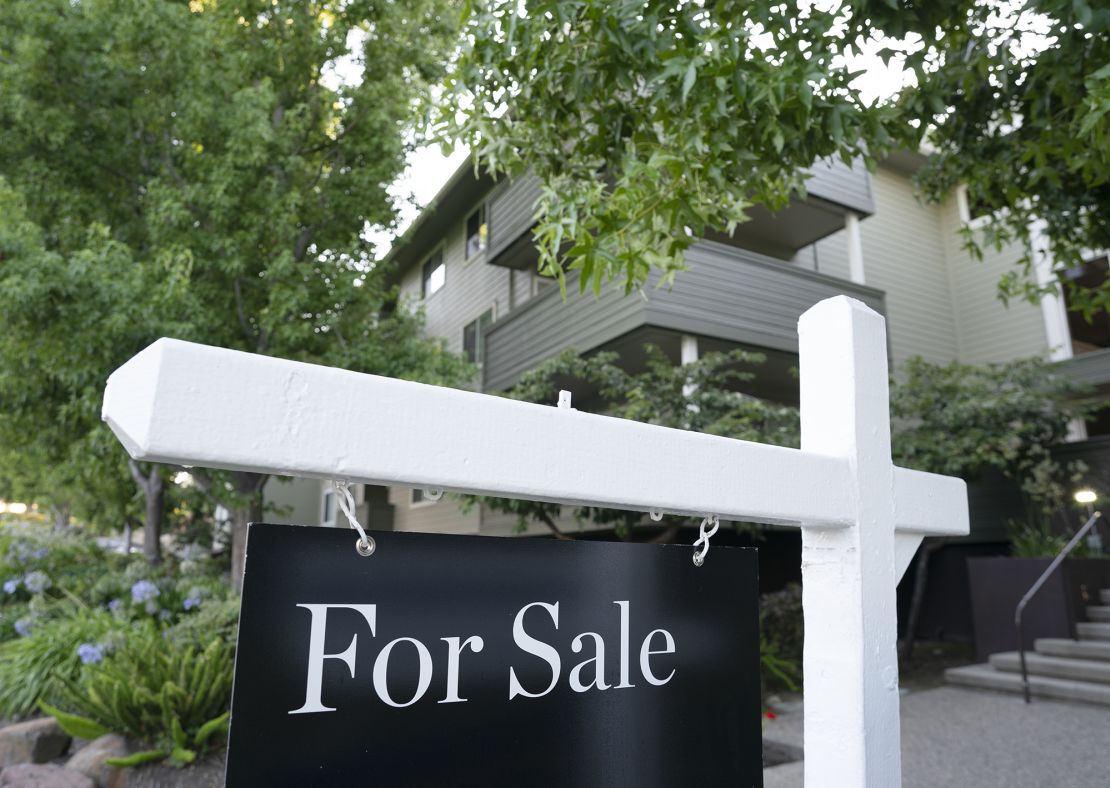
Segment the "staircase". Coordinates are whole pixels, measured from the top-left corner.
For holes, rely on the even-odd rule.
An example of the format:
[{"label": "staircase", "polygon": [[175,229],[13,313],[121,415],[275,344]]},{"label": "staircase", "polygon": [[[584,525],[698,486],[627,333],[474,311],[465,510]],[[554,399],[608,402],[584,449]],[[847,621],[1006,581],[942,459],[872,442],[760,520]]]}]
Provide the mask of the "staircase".
[{"label": "staircase", "polygon": [[[1099,606],[1087,606],[1088,622],[1077,624],[1078,640],[1056,639],[1037,639],[1032,652],[1025,652],[1031,693],[1037,697],[1110,705],[1110,590],[1101,590]],[[948,669],[944,674],[948,683],[979,688],[1022,693],[1019,653],[1015,651],[990,655],[989,663]]]}]

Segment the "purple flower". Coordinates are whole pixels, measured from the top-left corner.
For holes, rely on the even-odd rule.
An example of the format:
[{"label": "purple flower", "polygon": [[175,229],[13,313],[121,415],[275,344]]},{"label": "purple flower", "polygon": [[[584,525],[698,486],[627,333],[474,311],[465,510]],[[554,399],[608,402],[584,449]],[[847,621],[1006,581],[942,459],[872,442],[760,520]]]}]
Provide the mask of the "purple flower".
[{"label": "purple flower", "polygon": [[169,620],[172,615],[170,611],[166,609],[159,610],[158,616],[159,620],[164,621]]},{"label": "purple flower", "polygon": [[32,621],[28,618],[25,618],[15,621],[14,628],[18,635],[22,637],[26,637],[30,635],[32,628]]},{"label": "purple flower", "polygon": [[49,551],[46,547],[40,548],[33,551],[32,555],[34,559],[40,560],[44,558],[48,555]]},{"label": "purple flower", "polygon": [[3,587],[4,592],[8,594],[14,594],[17,589],[19,584],[19,580],[15,579],[10,579],[4,582]]},{"label": "purple flower", "polygon": [[183,604],[185,610],[188,611],[201,605],[202,599],[202,590],[195,587],[189,591],[189,595],[184,599]]},{"label": "purple flower", "polygon": [[25,576],[23,580],[24,584],[29,591],[36,594],[43,592],[52,586],[52,582],[48,576],[43,572],[39,571],[33,571]]},{"label": "purple flower", "polygon": [[108,610],[114,613],[119,610],[122,605],[122,600],[116,598],[109,601],[107,605]]},{"label": "purple flower", "polygon": [[148,580],[140,580],[133,585],[131,589],[131,593],[133,601],[138,602],[144,602],[152,600],[158,596],[160,592],[156,585]]},{"label": "purple flower", "polygon": [[95,664],[101,662],[103,658],[103,649],[100,645],[88,643],[83,643],[77,647],[77,654],[83,664]]}]

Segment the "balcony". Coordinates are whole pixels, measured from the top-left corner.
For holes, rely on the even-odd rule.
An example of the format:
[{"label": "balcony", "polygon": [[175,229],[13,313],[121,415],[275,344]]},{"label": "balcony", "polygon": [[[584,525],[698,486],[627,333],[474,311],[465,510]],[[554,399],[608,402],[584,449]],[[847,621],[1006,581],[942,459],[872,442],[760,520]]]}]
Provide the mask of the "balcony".
[{"label": "balcony", "polygon": [[[681,334],[697,335],[703,351],[741,346],[767,351],[773,378],[796,361],[798,316],[816,302],[835,295],[847,293],[883,313],[884,297],[882,291],[806,270],[759,254],[714,242],[701,242],[687,253],[688,270],[679,274],[672,288],[656,288],[654,277],[642,292],[624,296],[620,290],[606,290],[599,300],[590,292],[579,295],[577,278],[569,278],[567,302],[554,287],[493,324],[485,338],[483,390],[498,391],[512,387],[521,374],[570,346],[583,353],[599,349],[618,350],[627,361],[647,342],[676,349]],[[786,393],[791,381],[781,384],[784,390],[768,395],[786,402],[797,395]]]},{"label": "balcony", "polygon": [[[739,246],[781,259],[790,259],[801,249],[843,228],[846,214],[868,215],[874,212],[869,176],[861,161],[849,167],[837,160],[818,162],[811,170],[805,199],[794,199],[788,206],[774,214],[761,206],[749,208],[750,220],[740,225],[732,236],[718,235],[713,239],[723,244]],[[494,264],[517,269],[535,266],[536,256],[529,231],[533,225],[534,205],[540,194],[540,182],[535,176],[527,175],[496,188],[488,204],[490,235],[487,259]]]}]

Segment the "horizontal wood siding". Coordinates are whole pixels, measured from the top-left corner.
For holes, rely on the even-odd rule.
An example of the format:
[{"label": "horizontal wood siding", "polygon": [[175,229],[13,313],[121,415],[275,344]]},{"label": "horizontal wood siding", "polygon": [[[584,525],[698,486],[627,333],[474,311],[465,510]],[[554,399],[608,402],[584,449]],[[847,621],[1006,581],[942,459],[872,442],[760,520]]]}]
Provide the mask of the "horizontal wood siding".
[{"label": "horizontal wood siding", "polygon": [[1023,253],[1019,246],[1013,245],[998,251],[986,249],[983,260],[974,260],[962,247],[961,222],[954,199],[944,205],[944,234],[951,284],[951,294],[958,334],[961,361],[969,363],[1004,362],[1020,358],[1046,354],[1049,349],[1041,308],[1019,300],[1011,300],[1009,306],[1004,305],[997,296],[997,285],[1001,276],[1013,268]]},{"label": "horizontal wood siding", "polygon": [[797,351],[797,318],[819,300],[843,293],[860,299],[882,313],[884,296],[879,291],[826,276],[724,244],[703,241],[687,253],[690,269],[679,274],[672,288],[654,288],[654,275],[642,292],[626,296],[618,289],[608,290],[599,301],[590,294],[577,295],[577,279],[568,280],[569,299],[565,304],[557,291],[547,292],[493,327],[488,339],[484,389],[496,391],[510,387],[524,372],[570,346],[582,353],[598,348],[632,330],[647,325],[780,350]]},{"label": "horizontal wood siding", "polygon": [[925,204],[917,198],[911,181],[905,174],[880,166],[872,178],[877,213],[860,223],[865,283],[885,292],[891,350],[895,366],[912,356],[920,356],[932,362],[947,362],[957,357],[958,347],[944,242],[943,206]]},{"label": "horizontal wood siding", "polygon": [[861,160],[855,160],[852,166],[845,165],[839,158],[818,161],[811,169],[811,174],[806,187],[810,196],[840,205],[858,213],[869,214],[875,210],[871,190],[869,174]]},{"label": "horizontal wood siding", "polygon": [[705,242],[695,245],[687,254],[688,270],[679,274],[671,289],[645,289],[649,304],[647,321],[654,326],[780,350],[797,351],[797,318],[812,305],[825,298],[844,294],[860,299],[879,312],[883,312],[883,295],[878,291],[826,276],[764,256],[718,243]]},{"label": "horizontal wood siding", "polygon": [[444,257],[446,265],[445,284],[440,290],[421,302],[422,264],[413,266],[401,280],[401,290],[412,303],[422,303],[425,313],[425,331],[429,336],[442,337],[451,352],[461,352],[463,328],[490,308],[494,309],[496,318],[509,314],[510,270],[487,264],[485,253],[480,253],[468,260],[464,259],[465,229],[461,222],[444,239]]},{"label": "horizontal wood siding", "polygon": [[644,301],[636,297],[623,297],[623,291],[609,287],[598,300],[591,292],[579,294],[577,276],[572,274],[567,281],[568,295],[565,304],[557,287],[547,290],[493,326],[487,337],[483,389],[491,391],[499,391],[511,386],[522,373],[567,348],[573,348],[580,352],[587,352],[643,324]]},{"label": "horizontal wood siding", "polygon": [[388,496],[390,504],[394,505],[393,518],[394,530],[431,533],[474,534],[479,533],[480,519],[478,507],[472,507],[469,512],[463,513],[459,507],[458,497],[453,495],[444,495],[442,499],[434,503],[414,506],[411,503],[411,490],[405,487],[390,487]]},{"label": "horizontal wood siding", "polygon": [[488,253],[489,259],[493,260],[510,244],[530,228],[533,223],[534,205],[541,192],[540,180],[535,175],[527,174],[497,189],[491,196],[489,206],[489,234]]}]

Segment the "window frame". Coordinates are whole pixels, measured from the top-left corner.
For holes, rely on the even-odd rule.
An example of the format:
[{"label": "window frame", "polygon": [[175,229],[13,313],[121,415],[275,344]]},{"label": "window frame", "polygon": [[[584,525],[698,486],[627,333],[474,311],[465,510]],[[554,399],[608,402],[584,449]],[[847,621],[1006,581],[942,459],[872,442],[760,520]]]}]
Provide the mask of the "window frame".
[{"label": "window frame", "polygon": [[[462,348],[469,361],[481,367],[484,361],[484,339],[485,333],[496,320],[496,303],[463,327]],[[473,358],[467,347],[467,332],[473,327],[475,331],[475,346]],[[483,332],[483,323],[486,328]]]},{"label": "window frame", "polygon": [[[424,489],[419,487],[409,488],[409,493],[408,500],[410,509],[418,509],[433,506],[443,499],[429,500],[423,497]],[[421,500],[416,500],[419,494]]]},{"label": "window frame", "polygon": [[[488,247],[489,235],[488,205],[483,201],[477,208],[468,214],[464,222],[464,259],[468,261],[483,255]],[[476,215],[479,219],[477,230],[478,245],[475,249],[471,251],[471,239],[470,222]]]},{"label": "window frame", "polygon": [[[441,244],[427,256],[421,264],[421,296],[425,301],[444,289],[446,285],[446,261],[444,253],[444,245]],[[433,272],[439,268],[443,268],[443,281],[439,286],[430,292],[428,290],[431,277],[427,267],[431,263],[438,257],[439,263],[435,268],[431,269]]]}]

